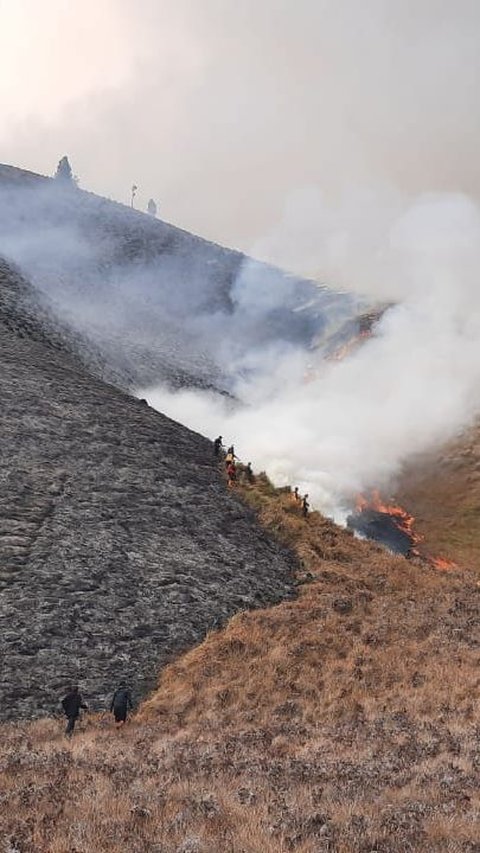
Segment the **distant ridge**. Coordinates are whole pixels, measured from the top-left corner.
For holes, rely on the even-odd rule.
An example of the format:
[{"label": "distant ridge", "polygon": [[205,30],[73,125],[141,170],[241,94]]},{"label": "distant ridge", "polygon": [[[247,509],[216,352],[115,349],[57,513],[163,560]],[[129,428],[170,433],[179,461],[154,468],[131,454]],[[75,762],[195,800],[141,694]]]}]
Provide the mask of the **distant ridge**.
[{"label": "distant ridge", "polygon": [[238,364],[246,354],[280,346],[318,347],[354,335],[370,305],[355,296],[335,292],[218,245],[158,219],[80,189],[65,188],[52,179],[3,164],[0,168],[0,253],[17,264],[23,275],[48,297],[54,311],[93,343],[102,353],[106,361],[134,388],[162,382],[174,388],[200,387],[231,391],[230,363]]}]

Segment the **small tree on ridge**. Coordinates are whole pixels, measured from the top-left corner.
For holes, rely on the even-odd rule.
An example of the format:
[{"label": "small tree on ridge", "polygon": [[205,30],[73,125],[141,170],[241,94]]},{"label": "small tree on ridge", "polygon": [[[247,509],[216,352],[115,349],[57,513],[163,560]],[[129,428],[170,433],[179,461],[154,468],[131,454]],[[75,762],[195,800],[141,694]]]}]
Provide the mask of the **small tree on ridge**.
[{"label": "small tree on ridge", "polygon": [[66,155],[61,158],[59,162],[54,176],[55,180],[59,181],[66,185],[77,186],[77,180],[73,173],[72,169],[67,156]]}]

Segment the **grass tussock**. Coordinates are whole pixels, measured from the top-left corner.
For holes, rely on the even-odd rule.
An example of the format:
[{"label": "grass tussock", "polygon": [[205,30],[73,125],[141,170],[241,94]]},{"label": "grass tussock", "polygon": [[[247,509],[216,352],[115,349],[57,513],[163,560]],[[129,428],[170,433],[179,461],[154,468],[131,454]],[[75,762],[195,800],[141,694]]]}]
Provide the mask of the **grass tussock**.
[{"label": "grass tussock", "polygon": [[276,492],[264,477],[259,477],[254,488],[240,488],[241,497],[255,507],[263,524],[299,555],[298,598],[266,611],[243,612],[161,673],[158,687],[126,729],[117,733],[100,719],[87,720],[72,742],[64,742],[60,723],[51,720],[0,728],[0,833],[5,851],[67,853],[98,851],[149,851],[159,853],[320,853],[324,851],[478,851],[480,759],[478,706],[479,676],[479,590],[475,577],[459,572],[444,573],[389,555],[376,546],[357,540],[315,512],[305,522],[286,491]]}]

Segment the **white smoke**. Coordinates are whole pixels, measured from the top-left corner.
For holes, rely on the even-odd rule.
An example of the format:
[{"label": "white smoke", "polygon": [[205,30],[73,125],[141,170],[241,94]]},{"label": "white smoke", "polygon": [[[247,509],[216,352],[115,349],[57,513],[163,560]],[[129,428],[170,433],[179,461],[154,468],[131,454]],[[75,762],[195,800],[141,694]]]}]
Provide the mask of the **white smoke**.
[{"label": "white smoke", "polygon": [[4,185],[0,168],[0,254],[14,261],[31,281],[46,295],[61,317],[104,349],[107,358],[120,360],[131,378],[141,363],[143,381],[150,381],[155,375],[164,378],[184,371],[206,384],[231,390],[231,383],[255,375],[258,386],[260,371],[272,381],[269,364],[304,351],[314,339],[325,341],[361,313],[366,303],[357,295],[335,293],[219,247],[125,208],[45,179],[21,181],[7,169]]},{"label": "white smoke", "polygon": [[[240,402],[235,408],[214,396],[186,390],[174,395],[159,387],[140,392],[157,408],[213,438],[220,432],[228,443],[233,442],[242,459],[267,472],[277,484],[298,484],[320,509],[338,514],[345,500],[369,487],[389,485],[409,457],[448,439],[480,413],[480,208],[464,195],[427,194],[408,203],[398,197],[355,209],[350,199],[347,216],[318,204],[320,214],[315,261],[320,271],[344,283],[369,285],[374,293],[399,299],[400,303],[385,314],[373,337],[341,362],[312,360],[312,354],[299,349],[272,353],[257,364],[252,353],[252,371],[237,380],[233,389]],[[288,218],[269,239],[281,242],[288,233]]]},{"label": "white smoke", "polygon": [[[324,360],[325,348],[311,349],[312,336],[322,344],[366,305],[354,295],[320,290],[308,309],[303,300],[316,292],[310,287],[256,262],[237,264],[237,277],[228,293],[228,307],[219,307],[214,298],[226,284],[222,263],[231,272],[230,259],[223,256],[219,267],[210,247],[193,237],[152,259],[142,255],[152,221],[81,194],[51,198],[58,191],[47,182],[42,189],[8,194],[0,207],[0,250],[15,260],[32,280],[53,298],[58,311],[101,344],[115,343],[114,355],[142,346],[142,358],[153,359],[159,347],[173,367],[198,365],[203,381],[215,385],[220,373],[233,398],[196,390],[173,393],[160,386],[137,391],[160,410],[213,438],[220,433],[235,445],[242,458],[267,471],[277,484],[295,484],[309,493],[315,505],[337,516],[355,492],[392,483],[407,458],[446,440],[480,413],[480,290],[480,212],[477,204],[461,194],[424,194],[412,200],[395,191],[352,190],[332,206],[314,186],[291,196],[279,221],[255,248],[258,253],[281,255],[285,265],[298,268],[302,256],[311,271],[337,289],[367,292],[377,301],[395,301],[376,328],[375,336],[341,362]],[[171,240],[169,227],[156,222],[153,241]],[[138,245],[130,257],[123,254],[134,232]]]}]

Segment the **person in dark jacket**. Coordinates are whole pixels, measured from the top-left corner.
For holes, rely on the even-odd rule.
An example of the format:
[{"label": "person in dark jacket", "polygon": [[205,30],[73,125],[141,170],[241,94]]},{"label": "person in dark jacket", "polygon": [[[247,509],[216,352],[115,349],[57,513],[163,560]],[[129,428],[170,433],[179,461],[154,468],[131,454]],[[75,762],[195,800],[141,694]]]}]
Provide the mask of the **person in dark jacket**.
[{"label": "person in dark jacket", "polygon": [[214,447],[214,455],[218,457],[221,453],[222,447],[222,436],[220,436],[215,439],[213,443]]},{"label": "person in dark jacket", "polygon": [[304,518],[307,518],[309,510],[310,505],[308,501],[309,494],[305,494],[302,500],[302,513]]},{"label": "person in dark jacket", "polygon": [[128,689],[125,681],[121,681],[113,696],[111,703],[110,710],[113,714],[117,728],[118,728],[125,724],[127,718],[128,710],[132,709],[133,705],[130,690]]},{"label": "person in dark jacket", "polygon": [[244,476],[246,481],[249,485],[253,485],[255,482],[255,477],[253,473],[251,462],[248,462],[244,469]]},{"label": "person in dark jacket", "polygon": [[80,714],[80,709],[88,710],[88,706],[84,701],[80,692],[78,686],[73,686],[69,693],[64,697],[61,703],[68,722],[64,733],[70,738],[73,734],[74,728]]}]

